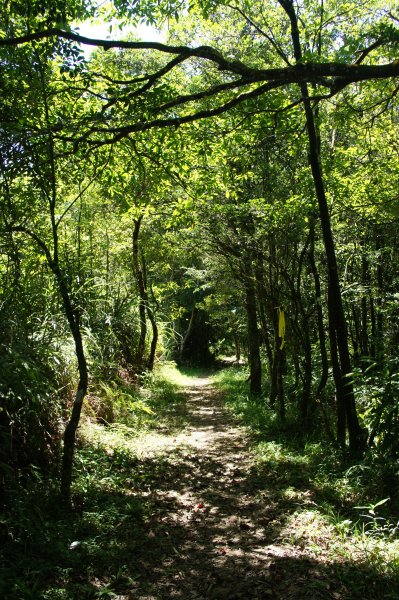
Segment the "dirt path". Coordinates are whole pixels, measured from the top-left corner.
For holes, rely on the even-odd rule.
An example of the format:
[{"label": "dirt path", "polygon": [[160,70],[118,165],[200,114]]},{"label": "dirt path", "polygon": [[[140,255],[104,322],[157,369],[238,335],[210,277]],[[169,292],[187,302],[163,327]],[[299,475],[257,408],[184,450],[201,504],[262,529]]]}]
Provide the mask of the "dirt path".
[{"label": "dirt path", "polygon": [[[79,467],[74,485],[74,511],[49,503],[40,510],[37,503],[16,502],[16,517],[7,539],[0,567],[0,600],[267,600],[399,600],[396,555],[385,555],[384,540],[351,535],[344,529],[346,521],[338,517],[334,527],[326,513],[330,504],[324,504],[327,492],[334,495],[335,488],[320,485],[314,465],[298,451],[271,441],[252,446],[254,440],[224,407],[221,397],[208,378],[187,379],[189,383],[182,394],[163,385],[155,401],[158,411],[135,429],[122,422],[105,426],[88,419],[82,430],[76,461]],[[386,567],[388,557],[393,567],[391,571]]]},{"label": "dirt path", "polygon": [[140,600],[238,600],[289,599],[346,598],[345,589],[332,584],[331,574],[320,570],[320,566],[304,549],[286,542],[281,517],[285,507],[271,488],[273,481],[260,480],[254,464],[245,430],[237,424],[224,408],[209,380],[199,378],[187,389],[188,425],[176,438],[159,432],[140,453],[144,473],[152,467],[152,472],[142,496],[151,504],[152,510],[144,536],[136,548],[135,570],[140,572],[136,585],[129,595],[119,597]]}]

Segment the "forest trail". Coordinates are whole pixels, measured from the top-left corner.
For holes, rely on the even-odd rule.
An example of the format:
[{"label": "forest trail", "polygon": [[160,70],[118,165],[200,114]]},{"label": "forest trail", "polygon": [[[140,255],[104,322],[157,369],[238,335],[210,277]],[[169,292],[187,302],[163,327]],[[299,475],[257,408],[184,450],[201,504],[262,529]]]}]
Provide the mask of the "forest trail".
[{"label": "forest trail", "polygon": [[290,533],[284,527],[285,503],[273,490],[274,472],[260,477],[256,469],[245,429],[239,425],[223,406],[221,399],[208,378],[196,378],[184,391],[187,398],[187,426],[177,436],[170,436],[161,423],[159,432],[141,440],[140,459],[146,472],[152,463],[152,473],[142,494],[150,502],[152,509],[141,540],[136,547],[135,567],[139,573],[134,588],[126,595],[117,596],[121,600],[165,600],[170,599],[193,600],[238,600],[346,598],[345,589],[333,581],[335,577],[329,566],[320,564],[303,548],[291,544],[286,540]]}]

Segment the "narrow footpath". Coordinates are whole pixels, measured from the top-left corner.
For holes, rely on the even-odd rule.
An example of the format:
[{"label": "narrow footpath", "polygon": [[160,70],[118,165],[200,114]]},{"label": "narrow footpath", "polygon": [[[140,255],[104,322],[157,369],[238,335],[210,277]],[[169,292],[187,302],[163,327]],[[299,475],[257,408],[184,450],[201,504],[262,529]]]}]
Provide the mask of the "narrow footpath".
[{"label": "narrow footpath", "polygon": [[167,600],[171,599],[192,600],[214,600],[315,599],[348,599],[343,584],[337,585],[331,565],[318,561],[306,548],[289,542],[289,532],[284,526],[285,502],[273,491],[273,473],[268,477],[260,477],[255,466],[245,429],[237,424],[224,407],[208,378],[197,378],[185,392],[187,396],[187,426],[174,438],[161,430],[154,436],[149,436],[145,447],[141,446],[140,457],[145,473],[153,464],[151,475],[141,493],[143,499],[147,498],[153,508],[143,537],[137,544],[135,570],[141,572],[128,595],[117,596],[121,600]]}]

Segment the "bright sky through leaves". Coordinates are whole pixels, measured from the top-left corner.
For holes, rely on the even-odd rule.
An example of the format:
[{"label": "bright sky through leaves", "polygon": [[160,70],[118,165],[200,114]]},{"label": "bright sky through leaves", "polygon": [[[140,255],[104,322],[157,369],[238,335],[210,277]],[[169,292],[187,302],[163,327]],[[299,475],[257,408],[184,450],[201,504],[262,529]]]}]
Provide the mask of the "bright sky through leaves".
[{"label": "bright sky through leaves", "polygon": [[[165,42],[166,38],[165,34],[159,31],[154,27],[142,24],[134,28],[127,27],[119,28],[117,20],[113,20],[114,26],[110,33],[110,23],[88,20],[80,23],[74,23],[72,29],[79,32],[80,35],[95,39],[111,39],[115,40],[122,39],[126,39],[127,35],[134,32],[138,37],[145,41],[161,42]],[[84,52],[86,57],[89,57],[96,48],[93,46],[84,46]]]}]

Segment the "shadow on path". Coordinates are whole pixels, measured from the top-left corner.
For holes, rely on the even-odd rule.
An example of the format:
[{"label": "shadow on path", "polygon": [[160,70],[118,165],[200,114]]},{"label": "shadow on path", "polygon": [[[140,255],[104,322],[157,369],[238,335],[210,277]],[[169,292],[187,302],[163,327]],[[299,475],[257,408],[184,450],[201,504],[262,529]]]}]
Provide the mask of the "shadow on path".
[{"label": "shadow on path", "polygon": [[[198,378],[187,391],[190,420],[188,427],[173,440],[175,447],[158,459],[144,460],[141,469],[150,475],[146,493],[140,497],[151,505],[150,515],[145,525],[144,536],[136,549],[140,557],[136,565],[139,569],[138,586],[121,597],[142,600],[157,600],[173,598],[185,600],[232,600],[236,599],[261,600],[265,598],[304,599],[377,598],[375,586],[379,577],[377,572],[362,565],[350,564],[346,558],[337,563],[328,561],[325,556],[318,560],[304,548],[292,545],[284,539],[284,529],[288,519],[298,508],[298,501],[285,498],[280,485],[275,489],[276,473],[258,472],[253,462],[246,433],[227,412],[206,378]],[[381,598],[399,598],[399,582],[378,580],[378,590],[385,589]]]}]

